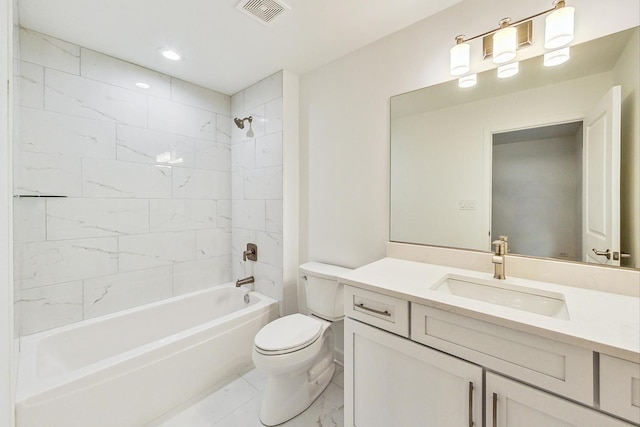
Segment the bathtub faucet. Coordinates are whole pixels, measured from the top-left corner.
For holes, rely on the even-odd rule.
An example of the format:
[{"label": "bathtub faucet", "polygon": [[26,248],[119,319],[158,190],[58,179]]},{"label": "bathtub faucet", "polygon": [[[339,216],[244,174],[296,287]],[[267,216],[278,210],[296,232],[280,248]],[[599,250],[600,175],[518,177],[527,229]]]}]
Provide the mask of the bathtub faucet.
[{"label": "bathtub faucet", "polygon": [[254,283],[254,279],[253,275],[242,279],[238,279],[236,282],[236,287],[239,287],[243,285],[246,285]]}]

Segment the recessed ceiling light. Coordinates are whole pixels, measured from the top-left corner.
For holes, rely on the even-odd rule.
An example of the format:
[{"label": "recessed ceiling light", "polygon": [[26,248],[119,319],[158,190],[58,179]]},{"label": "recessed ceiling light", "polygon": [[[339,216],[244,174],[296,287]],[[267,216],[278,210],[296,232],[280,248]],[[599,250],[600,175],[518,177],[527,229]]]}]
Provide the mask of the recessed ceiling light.
[{"label": "recessed ceiling light", "polygon": [[138,82],[135,84],[138,88],[145,89],[149,89],[150,87],[150,85],[146,83],[142,82]]},{"label": "recessed ceiling light", "polygon": [[174,61],[179,61],[182,57],[180,54],[172,50],[166,49],[161,49],[160,51],[161,55],[167,59]]}]

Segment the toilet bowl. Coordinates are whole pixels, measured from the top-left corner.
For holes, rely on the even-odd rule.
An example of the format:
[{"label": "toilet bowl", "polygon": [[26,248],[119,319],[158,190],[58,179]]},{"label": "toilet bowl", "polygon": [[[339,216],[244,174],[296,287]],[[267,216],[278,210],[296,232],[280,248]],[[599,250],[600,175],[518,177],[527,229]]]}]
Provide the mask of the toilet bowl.
[{"label": "toilet bowl", "polygon": [[328,385],[335,371],[334,352],[335,341],[330,322],[340,320],[344,317],[342,285],[338,284],[336,277],[351,270],[345,268],[318,263],[307,263],[299,267],[305,286],[310,315],[294,314],[280,318],[264,326],[256,335],[252,355],[254,366],[268,374],[260,411],[260,421],[267,426],[274,426],[285,422],[299,414],[309,407]]}]

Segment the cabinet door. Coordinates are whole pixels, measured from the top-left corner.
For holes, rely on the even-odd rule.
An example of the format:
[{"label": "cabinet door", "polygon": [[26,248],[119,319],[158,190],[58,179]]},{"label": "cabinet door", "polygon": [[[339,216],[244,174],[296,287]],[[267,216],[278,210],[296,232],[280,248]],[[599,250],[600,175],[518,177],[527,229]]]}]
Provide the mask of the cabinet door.
[{"label": "cabinet door", "polygon": [[477,366],[351,319],[347,318],[345,322],[345,425],[363,427],[387,427],[391,426],[414,427],[420,426],[431,427],[480,427],[482,423],[482,369]]},{"label": "cabinet door", "polygon": [[552,395],[492,373],[488,372],[485,379],[486,391],[486,427],[603,427],[628,427],[632,425],[583,406],[571,402],[562,398]]}]

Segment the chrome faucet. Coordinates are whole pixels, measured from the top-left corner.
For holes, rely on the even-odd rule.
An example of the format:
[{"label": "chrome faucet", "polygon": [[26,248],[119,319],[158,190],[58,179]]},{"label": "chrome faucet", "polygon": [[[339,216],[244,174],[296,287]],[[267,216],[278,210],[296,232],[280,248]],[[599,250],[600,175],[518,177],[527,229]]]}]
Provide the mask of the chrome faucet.
[{"label": "chrome faucet", "polygon": [[495,245],[495,250],[494,254],[492,258],[492,262],[494,265],[494,278],[502,280],[506,278],[505,264],[505,260],[504,255],[508,254],[508,236],[499,236],[499,239],[492,242],[493,245]]},{"label": "chrome faucet", "polygon": [[252,276],[250,276],[245,278],[237,280],[235,286],[238,287],[243,286],[241,285],[246,285],[254,283],[254,277]]}]

